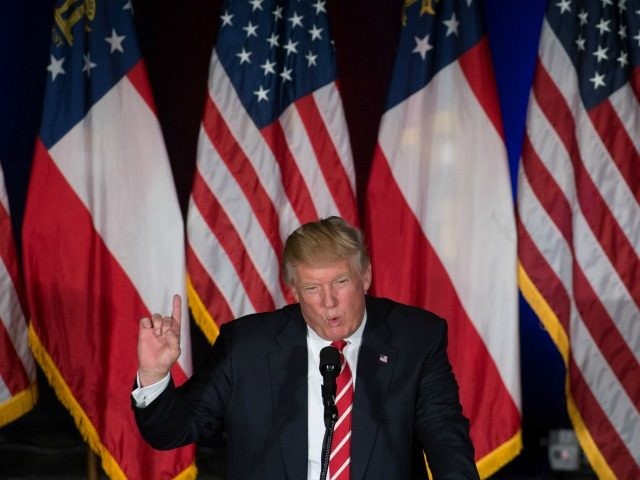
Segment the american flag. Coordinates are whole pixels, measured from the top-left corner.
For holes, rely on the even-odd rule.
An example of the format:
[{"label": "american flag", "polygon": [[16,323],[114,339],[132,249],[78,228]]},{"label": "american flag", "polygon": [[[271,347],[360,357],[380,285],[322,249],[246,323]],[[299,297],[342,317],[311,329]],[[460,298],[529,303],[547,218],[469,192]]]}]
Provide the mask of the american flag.
[{"label": "american flag", "polygon": [[517,290],[516,236],[513,201],[495,81],[479,2],[470,0],[431,2],[406,1],[403,13],[403,24],[386,110],[383,115],[367,191],[366,223],[373,264],[373,292],[431,310],[449,321],[449,355],[457,379],[464,412],[469,419],[480,475],[486,478],[514,457],[521,448],[521,419]]},{"label": "american flag", "polygon": [[28,345],[27,326],[19,273],[19,264],[14,242],[7,194],[5,188],[3,172],[0,167],[0,293],[0,353],[0,427],[18,418],[32,409],[38,397],[35,362]]},{"label": "american flag", "polygon": [[568,411],[583,450],[600,478],[640,478],[640,127],[640,1],[576,1],[562,0],[549,3],[542,31],[522,153],[518,187],[520,287],[558,347],[567,368],[566,392]]},{"label": "american flag", "polygon": [[[33,161],[22,235],[25,273],[32,327],[29,338],[37,360],[91,448],[101,457],[103,468],[110,478],[194,478],[194,447],[159,453],[145,443],[137,431],[129,400],[137,368],[136,345],[139,319],[153,312],[170,312],[173,293],[185,293],[184,227],[170,168],[143,63],[137,44],[130,2],[116,0],[101,2],[71,2],[60,0],[55,3],[52,37],[41,126]],[[188,325],[184,322],[182,355],[172,374],[180,383],[190,374],[191,365]]]},{"label": "american flag", "polygon": [[190,305],[196,319],[209,339],[213,342],[219,325],[241,315],[283,306],[289,299],[280,277],[280,261],[285,237],[300,224],[331,215],[339,215],[356,225],[355,177],[347,129],[336,79],[334,51],[331,41],[325,1],[229,0],[222,7],[218,40],[211,58],[207,96],[199,137],[197,166],[190,199],[187,224],[187,258]]}]

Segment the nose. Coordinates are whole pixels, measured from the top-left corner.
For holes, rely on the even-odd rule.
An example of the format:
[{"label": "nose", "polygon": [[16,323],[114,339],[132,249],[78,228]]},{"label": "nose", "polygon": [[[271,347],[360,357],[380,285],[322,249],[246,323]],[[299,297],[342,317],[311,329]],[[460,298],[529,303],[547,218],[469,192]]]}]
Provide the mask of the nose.
[{"label": "nose", "polygon": [[322,304],[323,308],[330,309],[336,307],[338,303],[338,300],[333,288],[329,287],[324,287],[322,293]]}]

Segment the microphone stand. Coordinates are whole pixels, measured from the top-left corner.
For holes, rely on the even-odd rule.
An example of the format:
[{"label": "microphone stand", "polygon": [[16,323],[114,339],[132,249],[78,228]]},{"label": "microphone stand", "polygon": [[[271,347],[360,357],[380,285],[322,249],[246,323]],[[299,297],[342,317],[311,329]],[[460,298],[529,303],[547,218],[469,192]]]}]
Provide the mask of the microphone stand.
[{"label": "microphone stand", "polygon": [[321,467],[320,480],[326,480],[327,476],[331,450],[331,446],[334,430],[335,423],[337,422],[338,416],[334,395],[324,395],[324,385],[322,385],[323,393],[324,414],[325,432],[322,448],[321,459]]}]

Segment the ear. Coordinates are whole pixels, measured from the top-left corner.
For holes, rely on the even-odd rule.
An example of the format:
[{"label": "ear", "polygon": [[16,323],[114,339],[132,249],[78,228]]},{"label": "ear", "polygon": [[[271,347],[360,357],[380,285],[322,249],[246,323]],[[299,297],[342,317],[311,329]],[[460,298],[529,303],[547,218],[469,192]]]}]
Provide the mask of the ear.
[{"label": "ear", "polygon": [[366,294],[371,285],[372,279],[372,275],[371,264],[369,264],[363,273],[363,286]]},{"label": "ear", "polygon": [[300,302],[298,292],[296,288],[293,284],[289,285],[288,286],[290,291],[296,302]]}]

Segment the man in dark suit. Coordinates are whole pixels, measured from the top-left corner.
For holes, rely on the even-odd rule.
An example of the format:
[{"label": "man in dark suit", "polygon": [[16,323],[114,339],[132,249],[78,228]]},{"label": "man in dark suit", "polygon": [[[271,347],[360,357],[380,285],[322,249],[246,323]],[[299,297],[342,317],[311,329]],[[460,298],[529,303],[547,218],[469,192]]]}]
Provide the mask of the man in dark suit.
[{"label": "man in dark suit", "polygon": [[346,340],[344,356],[349,377],[349,408],[338,414],[350,420],[344,440],[332,448],[344,449],[340,468],[329,467],[329,479],[400,479],[423,478],[424,469],[416,468],[416,452],[424,451],[434,479],[478,479],[466,418],[462,415],[457,386],[446,352],[447,338],[446,322],[430,312],[365,295],[371,283],[371,268],[361,232],[335,216],[299,227],[286,241],[283,264],[284,277],[298,303],[273,312],[250,315],[224,325],[207,361],[182,387],[174,388],[168,371],[179,355],[180,297],[175,297],[172,317],[153,316],[140,321],[138,388],[134,392],[134,410],[141,433],[150,444],[159,449],[173,448],[227,431],[227,478],[316,480],[320,475],[324,426],[318,351],[335,340]]}]

